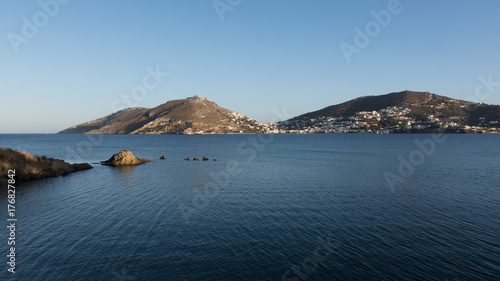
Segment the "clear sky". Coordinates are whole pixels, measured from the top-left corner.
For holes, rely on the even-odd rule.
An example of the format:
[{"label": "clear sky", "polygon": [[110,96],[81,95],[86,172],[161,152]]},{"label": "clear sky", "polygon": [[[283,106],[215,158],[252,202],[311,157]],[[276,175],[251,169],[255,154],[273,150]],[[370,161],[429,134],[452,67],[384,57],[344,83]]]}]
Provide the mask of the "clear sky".
[{"label": "clear sky", "polygon": [[[500,16],[500,0],[463,1],[385,0],[343,1],[321,0],[259,0],[125,1],[69,0],[14,1],[0,0],[0,92],[1,98],[0,133],[51,133],[107,115],[128,104],[151,108],[169,100],[183,98],[196,94],[216,102],[221,106],[265,122],[297,115],[366,95],[375,95],[404,90],[427,91],[459,99],[468,99],[480,84],[478,77],[500,81]],[[496,85],[484,103],[500,104],[500,86]],[[342,42],[350,46],[351,54],[346,56],[341,47]],[[359,36],[356,26],[365,34]],[[372,11],[379,15],[378,23]],[[149,72],[156,72],[156,80]]]}]

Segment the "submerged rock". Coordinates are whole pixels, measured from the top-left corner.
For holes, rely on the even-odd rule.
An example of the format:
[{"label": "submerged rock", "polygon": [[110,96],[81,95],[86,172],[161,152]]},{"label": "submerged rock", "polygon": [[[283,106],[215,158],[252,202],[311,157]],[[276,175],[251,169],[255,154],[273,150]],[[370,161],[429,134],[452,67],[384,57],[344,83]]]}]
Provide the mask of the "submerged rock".
[{"label": "submerged rock", "polygon": [[112,157],[106,161],[102,161],[101,164],[111,166],[130,166],[139,165],[150,161],[147,159],[136,157],[128,150],[124,150],[120,152],[115,154]]}]

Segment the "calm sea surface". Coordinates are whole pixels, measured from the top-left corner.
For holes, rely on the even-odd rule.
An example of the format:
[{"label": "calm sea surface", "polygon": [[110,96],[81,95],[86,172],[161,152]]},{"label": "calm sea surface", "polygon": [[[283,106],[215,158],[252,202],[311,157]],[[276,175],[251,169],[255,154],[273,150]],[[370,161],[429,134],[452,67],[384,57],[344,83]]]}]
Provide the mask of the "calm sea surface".
[{"label": "calm sea surface", "polygon": [[[431,135],[219,135],[201,136],[171,135],[149,136],[119,135],[92,136],[72,135],[0,135],[0,146],[15,148],[72,162],[99,162],[124,149],[151,160],[148,164],[130,168],[117,168],[95,165],[93,170],[83,171],[66,176],[22,184],[17,187],[16,275],[7,272],[8,229],[3,227],[0,243],[2,261],[0,280],[340,280],[500,280],[500,135],[447,135],[442,143],[432,140]],[[7,226],[7,199],[2,186],[0,209]],[[183,161],[187,157],[207,157],[218,161]],[[415,140],[425,143],[420,149]],[[167,160],[158,160],[164,154]]]}]

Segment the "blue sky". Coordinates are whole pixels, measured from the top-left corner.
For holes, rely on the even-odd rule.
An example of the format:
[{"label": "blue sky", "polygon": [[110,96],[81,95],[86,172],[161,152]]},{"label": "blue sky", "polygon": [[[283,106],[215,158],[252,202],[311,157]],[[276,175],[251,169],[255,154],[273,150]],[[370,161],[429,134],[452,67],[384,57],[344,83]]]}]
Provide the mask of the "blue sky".
[{"label": "blue sky", "polygon": [[[388,0],[378,1],[282,0],[114,1],[76,0],[4,1],[0,2],[0,90],[2,109],[0,113],[0,133],[53,133],[74,125],[104,116],[127,104],[150,107],[196,94],[208,98],[222,106],[265,122],[301,114],[364,95],[375,95],[404,90],[427,91],[460,99],[467,99],[475,93],[480,76],[500,82],[499,1],[460,1]],[[365,33],[368,25],[369,44],[355,44],[356,26]],[[500,87],[495,87],[484,103],[500,104]],[[359,49],[347,59],[339,45],[343,42]],[[378,24],[371,11],[378,13],[391,16]],[[152,70],[162,73],[157,80],[147,77]]]}]

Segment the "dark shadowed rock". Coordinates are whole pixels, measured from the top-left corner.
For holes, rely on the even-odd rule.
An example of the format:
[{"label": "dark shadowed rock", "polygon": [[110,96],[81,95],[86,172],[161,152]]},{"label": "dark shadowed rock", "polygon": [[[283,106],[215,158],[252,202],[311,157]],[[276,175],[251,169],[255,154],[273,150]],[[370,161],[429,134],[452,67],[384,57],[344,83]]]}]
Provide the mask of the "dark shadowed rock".
[{"label": "dark shadowed rock", "polygon": [[130,166],[139,165],[144,163],[149,162],[149,160],[137,157],[134,156],[131,152],[127,150],[124,150],[120,152],[115,154],[111,157],[111,158],[106,161],[104,161],[100,162],[104,165],[113,166]]},{"label": "dark shadowed rock", "polygon": [[76,163],[71,165],[76,171],[92,169],[93,168],[90,164],[86,163]]}]

